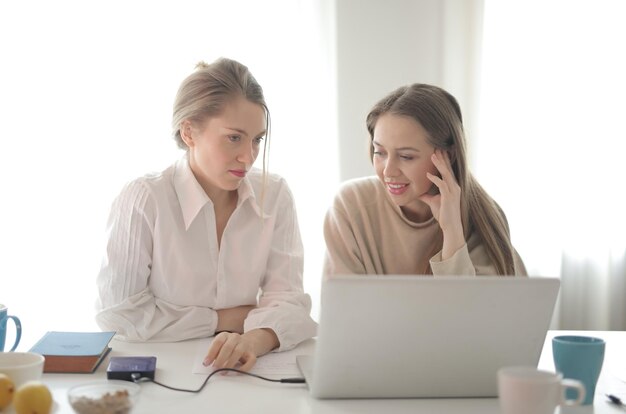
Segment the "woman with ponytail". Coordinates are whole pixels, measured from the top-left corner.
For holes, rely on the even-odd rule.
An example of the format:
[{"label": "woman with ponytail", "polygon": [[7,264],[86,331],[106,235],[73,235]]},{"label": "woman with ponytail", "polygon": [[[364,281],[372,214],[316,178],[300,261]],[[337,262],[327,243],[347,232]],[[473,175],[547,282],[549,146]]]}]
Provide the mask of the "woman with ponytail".
[{"label": "woman with ponytail", "polygon": [[[116,330],[118,339],[132,341],[175,341],[214,336],[203,363],[218,368],[238,367],[248,371],[255,363],[257,357],[274,350],[286,350],[315,335],[317,325],[310,317],[311,299],[303,290],[303,251],[293,197],[285,179],[267,171],[270,119],[262,88],[245,65],[231,59],[221,58],[210,64],[202,62],[180,85],[173,107],[172,136],[184,153],[176,162],[162,172],[145,175],[129,182],[114,201],[108,223],[106,249],[97,281],[99,296],[96,319],[102,330]],[[263,161],[262,168],[252,167],[261,151]]]},{"label": "woman with ponytail", "polygon": [[324,230],[327,249],[324,271],[326,276],[341,274],[387,274],[475,275],[526,276],[526,268],[511,243],[509,230],[505,214],[470,173],[467,163],[465,137],[460,106],[453,96],[441,88],[425,84],[414,84],[395,90],[376,104],[365,119],[370,137],[370,154],[377,176],[355,179],[343,184],[326,216]]}]

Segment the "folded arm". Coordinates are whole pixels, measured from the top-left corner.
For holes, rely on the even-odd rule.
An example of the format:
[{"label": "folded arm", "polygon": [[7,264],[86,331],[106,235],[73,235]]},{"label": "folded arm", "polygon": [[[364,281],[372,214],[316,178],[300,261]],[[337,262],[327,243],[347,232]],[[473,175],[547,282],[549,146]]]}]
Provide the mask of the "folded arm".
[{"label": "folded arm", "polygon": [[97,280],[99,298],[97,308],[96,321],[102,329],[117,331],[119,339],[131,341],[176,341],[212,335],[218,326],[218,314],[212,308],[197,306],[182,306],[167,302],[153,295],[149,287],[149,281],[152,264],[153,232],[157,207],[147,188],[141,182],[135,181],[127,186],[114,202],[108,222],[106,252]]}]

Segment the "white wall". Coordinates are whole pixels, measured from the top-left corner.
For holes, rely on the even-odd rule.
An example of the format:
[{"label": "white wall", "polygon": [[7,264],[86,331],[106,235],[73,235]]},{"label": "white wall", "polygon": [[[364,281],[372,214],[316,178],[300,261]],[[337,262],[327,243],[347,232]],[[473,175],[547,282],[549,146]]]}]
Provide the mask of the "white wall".
[{"label": "white wall", "polygon": [[474,108],[473,91],[478,87],[477,74],[478,51],[475,45],[480,43],[479,29],[482,10],[482,0],[394,0],[388,1],[366,0],[336,0],[337,104],[340,168],[340,177],[342,181],[350,178],[373,174],[368,152],[369,139],[365,125],[365,116],[377,101],[396,88],[411,83],[431,83],[445,88],[458,98],[462,107],[468,132],[473,130]]},{"label": "white wall", "polygon": [[[2,3],[0,14],[0,33],[16,41],[2,43],[0,50],[4,64],[0,69],[0,111],[6,119],[0,159],[0,174],[6,201],[0,208],[0,243],[5,253],[0,260],[0,300],[25,321],[23,343],[28,347],[38,336],[37,329],[93,329],[94,280],[101,256],[100,243],[109,206],[124,182],[140,174],[166,166],[178,154],[169,135],[169,113],[176,86],[199,59],[211,60],[222,55],[236,57],[248,64],[264,86],[274,121],[270,169],[288,177],[296,199],[306,252],[305,287],[314,301],[313,316],[317,316],[324,245],[322,234],[322,217],[334,194],[337,181],[373,173],[368,157],[365,116],[373,104],[393,89],[416,81],[451,86],[449,90],[462,100],[465,81],[460,81],[472,66],[465,49],[473,37],[467,35],[477,0],[323,0],[280,3],[284,9],[297,8],[303,20],[283,19],[260,3],[241,16],[261,24],[243,24],[237,36],[220,36],[226,23],[205,27],[206,15],[231,15],[239,3],[185,1],[154,6],[150,20],[136,20],[145,14],[144,2],[127,4],[120,0],[98,6],[67,0],[50,4],[42,0],[34,3],[46,13],[30,14],[32,4]],[[337,84],[337,96],[330,96],[322,85]],[[325,149],[338,144],[341,159],[338,163],[333,152]],[[34,95],[39,103],[34,120],[31,100]],[[186,21],[184,31],[172,22]],[[470,108],[462,102],[466,119]],[[460,29],[466,34],[458,36],[453,29]],[[288,111],[297,107],[295,116]],[[324,56],[330,49],[333,57]]]},{"label": "white wall", "polygon": [[[45,330],[94,330],[95,279],[102,259],[105,227],[110,205],[125,183],[145,173],[164,169],[181,155],[170,135],[171,107],[178,85],[200,59],[211,61],[220,56],[232,57],[248,65],[263,87],[272,116],[270,170],[287,178],[296,200],[305,251],[305,287],[317,303],[323,255],[322,221],[338,176],[335,151],[322,151],[335,146],[334,99],[334,72],[329,64],[327,42],[334,42],[334,22],[325,21],[335,13],[315,0],[276,0],[261,2],[254,0],[183,0],[168,2],[110,0],[105,3],[76,0],[35,0],[26,2],[0,2],[0,122],[3,131],[0,140],[0,249],[0,302],[21,318],[24,327],[21,346],[28,350]],[[321,158],[327,165],[319,170]]]}]

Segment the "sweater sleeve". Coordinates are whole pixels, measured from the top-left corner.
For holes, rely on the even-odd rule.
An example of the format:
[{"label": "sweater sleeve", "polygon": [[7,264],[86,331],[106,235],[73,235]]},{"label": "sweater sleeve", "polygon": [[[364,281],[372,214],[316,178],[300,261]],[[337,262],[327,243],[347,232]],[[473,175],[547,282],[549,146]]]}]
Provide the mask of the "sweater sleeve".
[{"label": "sweater sleeve", "polygon": [[[477,236],[471,235],[468,241],[447,260],[442,260],[441,251],[430,259],[431,268],[434,276],[494,276],[498,275],[496,269],[486,251],[483,244],[479,242]],[[523,262],[517,251],[513,251],[514,258],[515,276],[528,276]]]},{"label": "sweater sleeve", "polygon": [[324,235],[326,246],[326,250],[323,271],[324,277],[332,277],[333,275],[352,274],[367,274],[366,267],[362,259],[356,236],[340,194],[335,199],[333,205],[328,211],[325,217],[324,226]]},{"label": "sweater sleeve", "polygon": [[153,295],[149,287],[152,259],[153,231],[157,207],[147,188],[138,180],[127,186],[113,203],[107,227],[107,236],[106,253],[97,280],[99,298],[97,308],[96,320],[101,329],[116,331],[119,339],[131,341],[175,341],[212,335],[217,325],[217,313],[208,307],[184,306],[169,303]]}]

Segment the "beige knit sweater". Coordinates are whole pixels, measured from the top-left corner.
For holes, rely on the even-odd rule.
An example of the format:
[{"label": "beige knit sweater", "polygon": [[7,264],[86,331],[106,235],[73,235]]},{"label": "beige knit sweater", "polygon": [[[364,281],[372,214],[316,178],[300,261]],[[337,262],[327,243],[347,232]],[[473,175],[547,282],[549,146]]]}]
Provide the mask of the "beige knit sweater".
[{"label": "beige knit sweater", "polygon": [[[477,235],[470,235],[466,244],[447,260],[441,260],[441,251],[430,257],[432,239],[437,236],[439,227],[434,217],[422,223],[412,222],[406,218],[399,207],[392,202],[384,186],[376,176],[349,180],[343,184],[325,218],[324,233],[327,247],[324,268],[324,277],[342,274],[420,274],[426,263],[430,263],[433,275],[437,276],[450,275],[496,275],[496,270]],[[523,262],[516,251],[514,253],[515,274],[519,276],[527,275]]]}]

